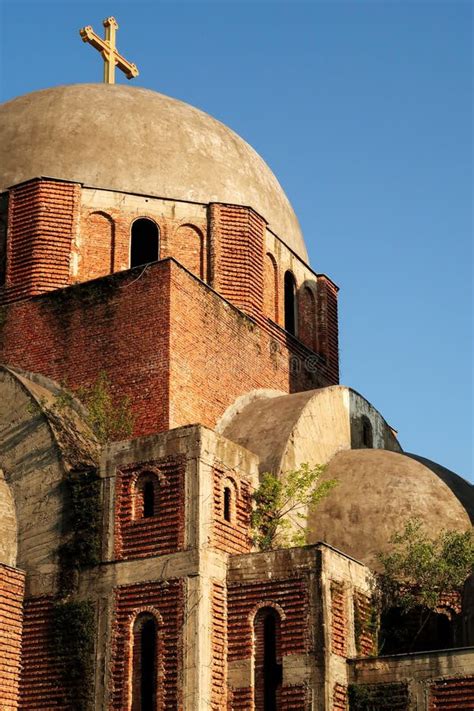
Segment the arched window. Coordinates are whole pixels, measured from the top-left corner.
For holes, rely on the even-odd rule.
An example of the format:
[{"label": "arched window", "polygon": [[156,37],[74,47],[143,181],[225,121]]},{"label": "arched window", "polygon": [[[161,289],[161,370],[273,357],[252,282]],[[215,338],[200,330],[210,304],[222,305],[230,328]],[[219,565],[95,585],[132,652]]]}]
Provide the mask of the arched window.
[{"label": "arched window", "polygon": [[363,415],[362,418],[362,443],[364,447],[369,448],[373,448],[373,431],[371,422],[367,416]]},{"label": "arched window", "polygon": [[154,221],[146,218],[141,218],[134,221],[132,225],[131,234],[130,266],[131,268],[157,261],[159,257],[159,233],[158,228]]},{"label": "arched window", "polygon": [[155,617],[150,613],[145,612],[137,616],[133,628],[133,657],[132,680],[132,711],[157,711],[158,679],[157,669],[158,643],[158,626]]},{"label": "arched window", "polygon": [[296,335],[296,283],[293,275],[290,271],[286,271],[284,278],[284,305],[285,327],[286,330],[293,335]]},{"label": "arched window", "polygon": [[155,513],[155,490],[154,481],[149,480],[144,483],[143,490],[143,518],[153,517]]},{"label": "arched window", "polygon": [[134,498],[134,519],[150,518],[157,514],[159,484],[157,476],[151,472],[143,472],[138,478],[135,485]]},{"label": "arched window", "polygon": [[232,491],[230,486],[225,486],[223,492],[223,514],[224,518],[227,522],[231,522],[232,506]]},{"label": "arched window", "polygon": [[281,621],[278,613],[273,607],[266,607],[259,610],[254,619],[254,642],[255,656],[254,660],[255,696],[255,707],[264,711],[279,711],[280,707],[279,701],[282,678],[281,649]]}]

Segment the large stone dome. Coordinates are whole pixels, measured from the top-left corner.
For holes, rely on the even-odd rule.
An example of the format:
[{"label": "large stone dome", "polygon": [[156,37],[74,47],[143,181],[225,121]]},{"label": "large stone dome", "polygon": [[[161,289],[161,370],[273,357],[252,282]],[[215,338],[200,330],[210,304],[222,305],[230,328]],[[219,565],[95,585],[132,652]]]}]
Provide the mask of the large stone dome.
[{"label": "large stone dome", "polygon": [[234,132],[207,114],[182,102],[149,90],[121,85],[79,84],[52,88],[21,96],[0,106],[0,191],[32,178],[43,176],[78,182],[88,186],[200,203],[223,202],[250,206],[265,218],[274,232],[303,259],[308,258],[297,218],[285,194],[271,170],[255,151]]},{"label": "large stone dome", "polygon": [[330,461],[325,472],[325,477],[337,480],[338,484],[326,499],[319,503],[308,519],[309,542],[324,541],[373,568],[378,569],[377,553],[389,551],[391,536],[402,531],[406,519],[413,517],[421,518],[429,533],[435,536],[444,529],[469,530],[474,519],[474,493],[472,485],[454,473],[427,460],[418,461],[411,455],[378,449],[358,449],[338,452]]}]

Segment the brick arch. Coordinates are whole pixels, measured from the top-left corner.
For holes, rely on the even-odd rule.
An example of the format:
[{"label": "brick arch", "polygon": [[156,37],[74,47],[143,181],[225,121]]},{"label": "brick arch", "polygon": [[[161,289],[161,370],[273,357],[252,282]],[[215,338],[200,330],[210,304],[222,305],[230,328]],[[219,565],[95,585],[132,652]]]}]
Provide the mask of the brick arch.
[{"label": "brick arch", "polygon": [[298,332],[299,338],[307,348],[313,351],[317,351],[317,327],[316,304],[316,297],[314,289],[307,284],[303,284],[299,291],[298,300]]},{"label": "brick arch", "polygon": [[203,234],[198,227],[189,223],[180,225],[169,237],[168,242],[168,254],[179,262],[191,272],[200,278],[204,280],[204,239]]},{"label": "brick arch", "polygon": [[263,304],[264,314],[274,321],[278,323],[278,267],[275,258],[271,253],[267,252],[265,256],[264,267],[264,295]]},{"label": "brick arch", "polygon": [[112,217],[107,213],[103,211],[93,211],[88,214],[85,221],[85,228],[83,232],[83,248],[79,268],[80,280],[90,280],[113,273],[114,269],[115,255],[115,223]]}]

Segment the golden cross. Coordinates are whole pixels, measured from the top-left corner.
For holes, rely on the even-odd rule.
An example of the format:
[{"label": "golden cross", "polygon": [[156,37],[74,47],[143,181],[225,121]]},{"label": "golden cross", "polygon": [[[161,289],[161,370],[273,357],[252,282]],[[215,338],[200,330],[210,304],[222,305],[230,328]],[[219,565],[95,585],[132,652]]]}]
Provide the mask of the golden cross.
[{"label": "golden cross", "polygon": [[124,72],[128,79],[138,76],[139,72],[135,64],[127,61],[116,49],[116,32],[118,25],[114,17],[108,17],[103,22],[105,29],[105,39],[103,39],[94,32],[91,26],[86,26],[80,30],[80,35],[83,41],[89,43],[102,54],[104,62],[104,82],[110,84],[115,84],[115,65]]}]

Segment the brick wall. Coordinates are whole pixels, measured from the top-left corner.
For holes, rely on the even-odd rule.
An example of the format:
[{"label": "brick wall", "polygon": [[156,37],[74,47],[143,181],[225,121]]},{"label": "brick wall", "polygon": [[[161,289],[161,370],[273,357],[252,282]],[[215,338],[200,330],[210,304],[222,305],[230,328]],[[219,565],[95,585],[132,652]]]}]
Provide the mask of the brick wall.
[{"label": "brick wall", "polygon": [[119,398],[130,397],[132,410],[136,416],[135,435],[168,430],[169,364],[169,284],[170,261],[154,264],[145,274],[141,268],[38,297],[9,305],[0,333],[1,360],[6,363],[48,376],[74,390],[93,385],[102,371],[107,372],[111,380],[113,395]]},{"label": "brick wall", "polygon": [[211,709],[214,711],[222,711],[226,708],[227,700],[227,676],[226,672],[227,662],[227,638],[226,589],[224,584],[219,581],[213,581],[212,586],[212,656],[211,682],[212,686],[211,691]]},{"label": "brick wall", "polygon": [[317,281],[317,337],[318,353],[322,355],[326,360],[327,367],[335,381],[338,382],[339,374],[338,317],[337,288],[327,277],[320,275]]},{"label": "brick wall", "polygon": [[1,297],[4,302],[26,297],[63,287],[70,283],[70,263],[72,243],[78,217],[80,189],[79,185],[48,180],[33,180],[10,190],[9,196],[6,282]]},{"label": "brick wall", "polygon": [[[119,559],[145,557],[155,555],[163,555],[182,550],[184,543],[185,510],[184,499],[184,482],[185,460],[183,456],[174,455],[161,460],[141,463],[117,472],[116,485],[115,536],[115,556]],[[154,515],[143,518],[143,490],[139,485],[141,476],[148,476],[154,488]]]},{"label": "brick wall", "polygon": [[0,356],[3,362],[49,376],[73,389],[94,384],[102,370],[111,378],[113,394],[121,398],[129,396],[136,418],[135,435],[148,434],[187,424],[199,423],[212,427],[229,406],[241,395],[258,388],[273,388],[288,392],[295,392],[334,382],[330,373],[306,368],[304,358],[311,353],[275,326],[256,325],[170,259],[148,266],[145,271],[139,267],[130,271],[9,305],[0,329]]},{"label": "brick wall", "polygon": [[263,309],[263,279],[264,239],[266,223],[259,215],[249,208],[233,205],[211,204],[209,208],[211,283],[213,288],[239,308],[251,315],[261,314]]},{"label": "brick wall", "polygon": [[348,705],[347,690],[347,686],[343,685],[339,683],[335,683],[333,689],[333,698],[332,711],[347,711]]},{"label": "brick wall", "polygon": [[[214,510],[212,542],[215,547],[226,552],[236,554],[249,552],[251,545],[249,534],[251,507],[251,492],[249,483],[244,479],[238,478],[233,474],[218,468],[214,468],[213,473]],[[231,503],[230,508],[231,520],[227,521],[224,517],[224,487],[230,488],[231,494]]]},{"label": "brick wall", "polygon": [[150,582],[120,587],[115,590],[114,617],[114,632],[112,648],[112,669],[111,710],[122,711],[130,706],[133,646],[131,638],[134,618],[142,611],[149,611],[159,614],[158,641],[159,658],[157,664],[163,703],[159,711],[169,711],[181,708],[182,689],[180,688],[182,647],[182,632],[184,616],[184,603],[183,580],[174,580],[159,582]]},{"label": "brick wall", "polygon": [[[171,256],[199,278],[204,279],[206,274],[206,256],[204,248],[205,242],[204,235],[195,225],[189,224],[180,225],[169,234],[166,245],[166,255]],[[166,256],[164,250],[162,256]]]},{"label": "brick wall", "polygon": [[346,656],[347,648],[347,624],[346,601],[346,597],[343,583],[332,581],[330,590],[331,594],[331,630],[332,652],[340,656]]},{"label": "brick wall", "polygon": [[18,708],[22,628],[23,620],[23,602],[25,574],[19,570],[0,563],[0,708],[4,711],[13,711]]},{"label": "brick wall", "polygon": [[371,597],[357,590],[354,593],[353,603],[354,605],[354,628],[356,637],[355,642],[358,656],[370,656],[376,653],[376,642],[375,635],[374,620],[372,620],[373,612]]},{"label": "brick wall", "polygon": [[[245,583],[229,583],[228,588],[228,662],[251,658],[256,651],[253,643],[254,631],[252,621],[255,613],[267,605],[278,605],[277,609],[283,613],[280,625],[280,635],[281,645],[278,653],[282,658],[286,655],[307,653],[311,647],[309,624],[309,597],[308,582],[306,578],[296,575],[286,579],[262,580]],[[303,711],[309,708],[305,686],[289,686],[280,688],[281,711]],[[254,698],[255,690],[248,688],[241,688],[232,690],[232,708],[236,711],[248,711],[251,706],[248,700]]]},{"label": "brick wall", "polygon": [[53,602],[50,598],[37,598],[26,601],[24,608],[22,647],[22,671],[20,683],[20,709],[27,711],[54,710],[69,711],[70,707],[66,700],[66,690],[63,683],[61,659],[57,653],[54,640],[52,636]]},{"label": "brick wall", "polygon": [[430,711],[466,711],[474,709],[474,676],[468,677],[458,677],[438,680],[431,685],[430,692],[430,703],[429,707]]}]

